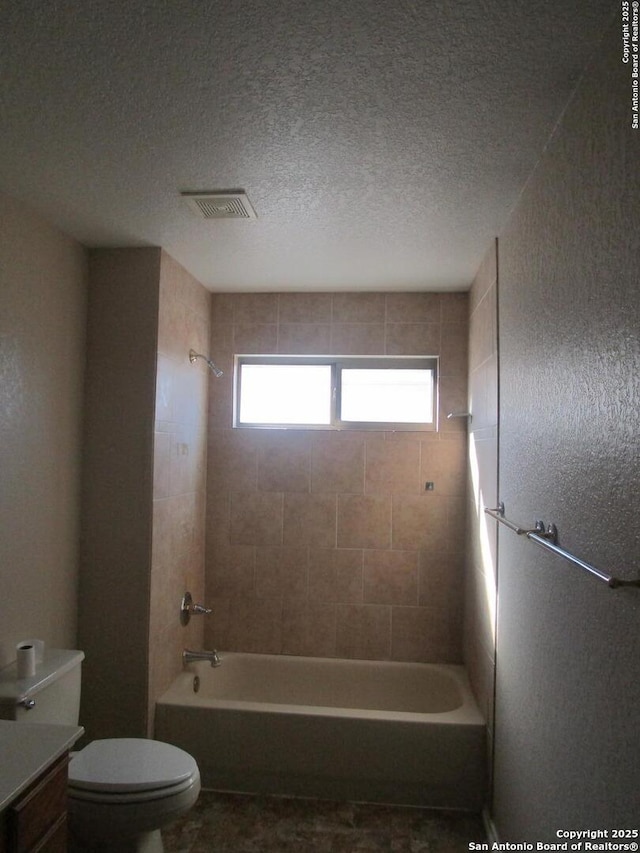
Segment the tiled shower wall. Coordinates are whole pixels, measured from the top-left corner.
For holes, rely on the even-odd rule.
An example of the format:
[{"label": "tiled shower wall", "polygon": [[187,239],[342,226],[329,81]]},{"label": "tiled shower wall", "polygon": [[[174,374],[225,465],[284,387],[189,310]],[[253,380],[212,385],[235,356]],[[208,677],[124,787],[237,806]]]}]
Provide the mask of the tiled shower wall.
[{"label": "tiled shower wall", "polygon": [[180,625],[179,608],[182,595],[188,589],[199,602],[204,594],[204,540],[207,402],[208,384],[207,368],[201,359],[192,365],[188,356],[191,347],[202,354],[208,352],[210,293],[166,253],[162,251],[160,268],[154,452],[152,557],[151,568],[149,648],[149,712],[152,717],[156,697],[165,690],[182,668],[181,652],[186,647],[201,648],[203,641],[203,620],[193,619],[187,627]]},{"label": "tiled shower wall", "polygon": [[[226,373],[220,379],[210,378],[206,578],[207,600],[215,613],[207,620],[206,645],[228,650],[354,658],[460,662],[465,514],[466,419],[446,420],[446,412],[467,409],[468,294],[407,293],[213,294],[210,354]],[[367,431],[317,431],[232,429],[233,353],[439,355],[441,360],[440,431],[430,433]],[[427,480],[435,481],[435,491],[425,492]]]},{"label": "tiled shower wall", "polygon": [[497,241],[493,241],[487,252],[470,289],[469,368],[469,389],[470,409],[473,414],[469,434],[469,483],[468,532],[469,544],[465,596],[464,658],[474,691],[489,727],[489,748],[492,734],[497,580],[497,524],[484,513],[484,507],[497,507],[498,457],[498,345],[497,320]]}]

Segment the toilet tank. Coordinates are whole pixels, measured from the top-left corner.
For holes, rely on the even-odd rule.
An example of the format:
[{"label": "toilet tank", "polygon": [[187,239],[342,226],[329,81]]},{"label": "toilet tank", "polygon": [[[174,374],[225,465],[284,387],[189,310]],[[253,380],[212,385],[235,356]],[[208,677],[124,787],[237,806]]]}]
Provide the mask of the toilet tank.
[{"label": "toilet tank", "polygon": [[0,671],[0,719],[28,722],[78,725],[81,687],[81,663],[84,658],[84,652],[77,650],[67,650],[49,649],[44,652],[42,661],[36,664],[36,675],[18,680],[15,662]]}]

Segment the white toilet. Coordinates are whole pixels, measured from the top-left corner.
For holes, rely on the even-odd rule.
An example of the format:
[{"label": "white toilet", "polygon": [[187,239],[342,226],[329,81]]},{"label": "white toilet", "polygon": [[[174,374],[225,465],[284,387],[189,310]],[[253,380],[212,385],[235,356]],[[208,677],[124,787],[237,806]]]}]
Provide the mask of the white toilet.
[{"label": "white toilet", "polygon": [[[106,853],[160,853],[163,849],[160,828],[185,814],[195,803],[200,790],[200,775],[195,759],[183,750],[169,744],[141,738],[117,738],[94,741],[73,755],[69,766],[68,811],[72,850]],[[82,651],[48,650],[33,677],[17,680],[15,664],[0,671],[0,718],[26,722],[41,722],[77,725],[79,715]]]}]

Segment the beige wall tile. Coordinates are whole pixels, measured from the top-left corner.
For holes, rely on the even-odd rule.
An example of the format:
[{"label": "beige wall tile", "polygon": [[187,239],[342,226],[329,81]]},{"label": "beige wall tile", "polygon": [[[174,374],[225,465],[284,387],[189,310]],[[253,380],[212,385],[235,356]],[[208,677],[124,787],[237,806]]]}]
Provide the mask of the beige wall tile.
[{"label": "beige wall tile", "polygon": [[156,421],[164,421],[168,422],[173,420],[174,405],[173,386],[174,381],[172,360],[158,353],[156,372],[156,400],[155,417]]},{"label": "beige wall tile", "polygon": [[490,242],[482,262],[475,277],[469,292],[469,314],[473,313],[479,302],[484,296],[489,288],[493,286],[497,281],[498,242],[497,238]]},{"label": "beige wall tile", "polygon": [[332,294],[328,293],[280,293],[278,297],[279,301],[279,324],[298,323],[330,323],[332,312]]},{"label": "beige wall tile", "polygon": [[232,417],[233,395],[232,375],[230,371],[225,371],[225,375],[217,380],[215,384],[212,388],[209,396],[208,415],[209,429],[232,429]]},{"label": "beige wall tile", "polygon": [[450,322],[468,324],[469,308],[469,292],[461,292],[459,293],[444,293],[440,295],[441,307],[441,318],[443,323]]},{"label": "beige wall tile", "polygon": [[242,596],[251,597],[255,595],[255,546],[238,546],[229,545],[217,547],[214,560],[209,564],[208,569],[207,597],[219,597],[226,598]]},{"label": "beige wall tile", "polygon": [[391,497],[387,495],[355,495],[341,494],[338,499],[338,531],[337,544],[339,548],[389,548],[391,541]]},{"label": "beige wall tile", "polygon": [[278,322],[278,295],[274,293],[245,293],[233,295],[233,324],[274,323]]},{"label": "beige wall tile", "polygon": [[489,733],[493,728],[493,698],[494,658],[485,653],[484,649],[476,645],[472,644],[465,648],[464,662],[474,694],[481,712],[487,722]]},{"label": "beige wall tile", "polygon": [[308,551],[306,547],[299,546],[295,547],[257,547],[256,552],[256,575],[255,592],[257,598],[306,598],[308,586]]},{"label": "beige wall tile", "polygon": [[248,434],[246,430],[210,430],[209,435],[208,458],[209,488],[218,490],[223,489],[238,491],[254,491],[257,486],[258,458],[258,442],[253,434]]},{"label": "beige wall tile", "polygon": [[202,552],[200,545],[196,538],[199,531],[198,506],[198,497],[194,492],[171,496],[167,501],[169,509],[171,544],[171,557],[169,565],[169,572],[180,571],[182,567],[188,568],[198,563]]},{"label": "beige wall tile", "polygon": [[467,375],[468,363],[468,323],[443,323],[441,329],[440,364],[440,376],[456,376],[463,377]]},{"label": "beige wall tile", "polygon": [[393,497],[392,537],[393,549],[445,548],[450,540],[450,533],[448,521],[448,506],[446,498],[438,496],[435,492],[422,495],[398,495]]},{"label": "beige wall tile", "polygon": [[414,551],[377,551],[365,550],[364,555],[364,602],[376,604],[403,604],[407,605],[418,604],[418,554]]},{"label": "beige wall tile", "polygon": [[337,499],[335,494],[285,494],[284,519],[284,545],[308,545],[318,547],[336,547],[336,505]]},{"label": "beige wall tile", "polygon": [[215,550],[231,544],[230,531],[230,516],[231,494],[225,491],[220,491],[210,484],[206,498],[206,533],[207,555],[207,565],[213,565],[215,561]]},{"label": "beige wall tile", "polygon": [[388,323],[439,323],[441,318],[441,293],[411,292],[397,293],[393,292],[386,295],[386,319]]},{"label": "beige wall tile", "polygon": [[[449,609],[453,606],[458,607],[462,601],[464,585],[464,566],[465,556],[464,549],[456,552],[427,549],[420,552],[419,557],[419,588],[418,604],[429,608]],[[458,543],[463,546],[465,542]]]},{"label": "beige wall tile", "polygon": [[457,432],[466,433],[468,426],[468,418],[457,418],[447,419],[447,414],[451,412],[469,412],[469,402],[467,394],[467,380],[466,376],[462,378],[454,377],[442,377],[440,383],[440,400],[439,429],[443,432]]},{"label": "beige wall tile", "polygon": [[[474,499],[476,503],[476,507],[482,510],[484,506],[496,506],[498,501],[497,484],[497,467],[498,463],[497,452],[497,442],[495,437],[477,438],[475,431],[470,439],[471,454],[473,461],[472,470],[474,475],[472,486]],[[495,525],[494,521],[487,521],[485,516],[481,516],[482,523]]]},{"label": "beige wall tile", "polygon": [[473,419],[471,426],[471,431],[474,432],[478,429],[484,429],[492,420],[491,415],[488,410],[488,389],[486,381],[486,373],[485,366],[488,362],[469,372],[468,383],[469,411],[472,411]]},{"label": "beige wall tile", "polygon": [[435,429],[433,430],[416,431],[406,430],[388,431],[383,433],[385,440],[389,442],[427,442],[440,441],[443,436]]},{"label": "beige wall tile", "polygon": [[420,473],[419,469],[420,449],[418,442],[388,442],[382,439],[373,439],[365,444],[365,494],[375,494],[418,493],[420,489]]},{"label": "beige wall tile", "polygon": [[470,318],[470,368],[474,369],[485,361],[496,350],[497,326],[497,308],[496,304],[497,294],[497,288],[495,285],[489,288],[477,305]]},{"label": "beige wall tile", "polygon": [[334,324],[339,323],[384,323],[386,311],[386,297],[384,293],[333,293],[333,312],[332,319]]},{"label": "beige wall tile", "polygon": [[282,625],[282,654],[329,657],[334,657],[336,652],[336,609],[333,605],[310,601],[300,602],[290,600],[283,602]]},{"label": "beige wall tile", "polygon": [[239,492],[231,494],[230,536],[232,544],[263,545],[277,545],[282,543],[283,527],[283,495],[275,493],[264,493]]},{"label": "beige wall tile", "polygon": [[474,279],[469,292],[469,316],[471,317],[478,307],[480,303],[485,297],[489,289],[496,287],[498,280],[498,240],[493,240],[487,248],[487,252]]},{"label": "beige wall tile", "polygon": [[182,494],[205,489],[206,471],[206,433],[194,426],[187,424],[176,424],[170,435],[171,446],[170,451],[170,494]]},{"label": "beige wall tile", "polygon": [[463,494],[459,495],[450,495],[443,498],[447,506],[447,522],[449,535],[448,546],[451,550],[459,550],[459,538],[464,535],[465,526],[467,522],[467,513],[469,505],[468,496]]},{"label": "beige wall tile", "polygon": [[328,352],[339,355],[378,355],[385,352],[385,327],[383,323],[378,324],[334,323],[331,328],[331,338]]},{"label": "beige wall tile", "polygon": [[[173,560],[171,514],[172,510],[171,501],[167,499],[155,499],[153,503],[153,517],[151,574],[156,578],[163,578],[169,574]],[[151,598],[155,595],[154,583],[152,583]]]},{"label": "beige wall tile", "polygon": [[203,361],[199,360],[192,364],[186,356],[179,362],[172,362],[171,368],[172,374],[172,381],[171,386],[173,421],[178,423],[196,426],[204,432],[207,428],[208,393],[210,370]]},{"label": "beige wall tile", "polygon": [[210,306],[210,296],[208,292],[181,264],[165,251],[161,252],[161,299],[181,301],[194,315],[208,317]]},{"label": "beige wall tile", "polygon": [[466,490],[467,458],[467,433],[453,433],[450,441],[424,442],[421,446],[421,486],[423,490],[427,481],[434,482],[434,495],[464,495]]},{"label": "beige wall tile", "polygon": [[217,600],[216,611],[218,618],[215,626],[209,629],[211,639],[220,649],[267,654],[280,654],[282,650],[282,598],[233,598],[225,599],[221,598]]},{"label": "beige wall tile", "polygon": [[319,602],[362,603],[363,597],[363,551],[359,549],[318,549],[310,548],[309,553],[309,567],[308,596],[310,601]]},{"label": "beige wall tile", "polygon": [[438,355],[440,351],[440,345],[441,327],[440,323],[425,323],[409,322],[407,323],[387,323],[386,331],[385,353],[389,355],[424,355],[429,356]]},{"label": "beige wall tile", "polygon": [[233,351],[237,354],[272,354],[278,352],[278,326],[274,324],[238,324],[233,327]]},{"label": "beige wall tile", "polygon": [[391,607],[379,605],[336,605],[336,654],[340,657],[355,659],[365,659],[384,660],[389,659],[391,647]]},{"label": "beige wall tile", "polygon": [[460,663],[460,654],[457,642],[452,639],[448,614],[434,609],[418,607],[394,607],[392,614],[392,647],[391,656],[393,660],[446,663]]},{"label": "beige wall tile", "polygon": [[290,437],[289,431],[268,431],[261,440],[258,461],[258,487],[261,491],[276,492],[310,492],[311,455],[311,441],[308,436]]},{"label": "beige wall tile", "polygon": [[[216,362],[220,361],[222,366],[228,366],[231,357],[234,351],[233,337],[234,327],[232,324],[225,324],[212,322],[210,326],[209,354]],[[223,358],[227,361],[223,365]]]},{"label": "beige wall tile", "polygon": [[211,324],[232,325],[234,321],[234,302],[236,297],[232,294],[214,293],[211,298]]},{"label": "beige wall tile", "polygon": [[467,637],[467,642],[482,648],[486,654],[493,655],[495,648],[495,587],[492,579],[480,571],[467,568],[465,579],[465,602],[467,613],[472,614],[471,621],[472,632]]},{"label": "beige wall tile", "polygon": [[498,415],[497,390],[497,354],[495,353],[469,374],[469,380],[470,384],[469,391],[470,404],[473,415],[472,430],[474,434],[488,427],[497,425]]},{"label": "beige wall tile", "polygon": [[168,285],[161,285],[160,297],[162,305],[159,316],[158,325],[158,353],[174,361],[178,362],[188,354],[189,348],[194,344],[189,344],[190,336],[190,318],[187,306],[170,291]]},{"label": "beige wall tile", "polygon": [[153,487],[153,499],[164,498],[170,494],[170,475],[171,453],[171,435],[166,432],[160,432],[156,431],[154,438],[154,464]]},{"label": "beige wall tile", "polygon": [[312,441],[311,488],[313,492],[362,493],[364,488],[364,440],[356,438],[348,442],[332,433],[320,438],[314,437]]},{"label": "beige wall tile", "polygon": [[319,355],[328,353],[330,350],[331,328],[329,324],[308,323],[288,324],[280,324],[278,336],[278,352],[284,354],[306,354]]}]

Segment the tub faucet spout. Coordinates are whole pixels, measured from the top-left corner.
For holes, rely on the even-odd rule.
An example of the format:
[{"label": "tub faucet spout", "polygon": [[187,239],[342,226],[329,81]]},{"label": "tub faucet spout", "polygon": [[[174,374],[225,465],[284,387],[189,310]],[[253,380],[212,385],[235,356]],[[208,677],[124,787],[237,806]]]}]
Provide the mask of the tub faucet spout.
[{"label": "tub faucet spout", "polygon": [[208,651],[196,651],[185,649],[183,652],[183,664],[187,664],[196,661],[204,660],[205,661],[209,661],[212,667],[220,666],[222,662],[216,650]]}]

